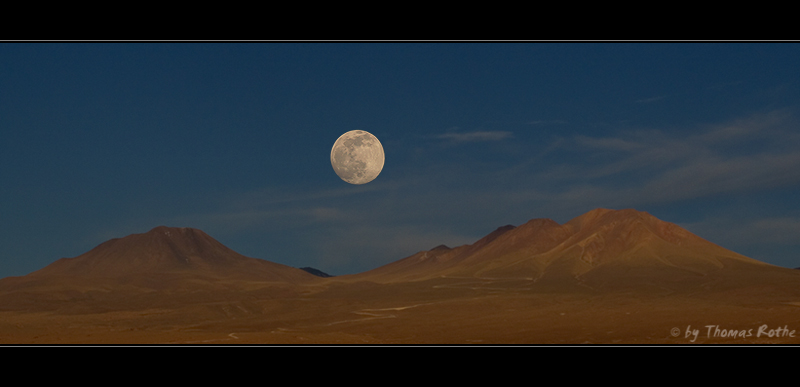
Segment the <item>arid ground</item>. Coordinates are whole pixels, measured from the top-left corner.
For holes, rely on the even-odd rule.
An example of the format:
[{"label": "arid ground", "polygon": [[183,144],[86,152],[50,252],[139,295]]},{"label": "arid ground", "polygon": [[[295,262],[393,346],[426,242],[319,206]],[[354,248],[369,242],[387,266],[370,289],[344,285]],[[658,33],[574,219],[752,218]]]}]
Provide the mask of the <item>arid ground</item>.
[{"label": "arid ground", "polygon": [[471,245],[452,248],[440,246],[368,272],[324,279],[297,269],[239,255],[196,229],[158,227],[146,233],[111,240],[76,258],[63,259],[28,276],[0,279],[0,344],[649,344],[800,344],[800,271],[767,265],[716,246],[672,224],[633,210],[595,210],[563,225],[539,218],[518,227],[504,226]]}]

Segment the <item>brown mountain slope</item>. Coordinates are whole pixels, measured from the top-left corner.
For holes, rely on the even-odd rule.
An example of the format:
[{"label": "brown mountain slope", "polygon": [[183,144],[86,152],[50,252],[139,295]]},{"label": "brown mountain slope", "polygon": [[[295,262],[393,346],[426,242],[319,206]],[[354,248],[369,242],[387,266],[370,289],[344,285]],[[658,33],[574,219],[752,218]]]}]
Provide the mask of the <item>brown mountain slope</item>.
[{"label": "brown mountain slope", "polygon": [[[366,273],[322,279],[296,269],[238,255],[198,230],[162,228],[107,242],[76,258],[64,259],[28,276],[0,279],[0,343],[59,343],[302,344],[321,343],[344,344],[394,343],[415,344],[667,343],[798,344],[798,337],[755,335],[763,327],[797,329],[794,323],[800,303],[800,271],[763,264],[710,243],[674,225],[633,210],[600,210],[591,211],[562,225],[547,219],[535,219],[519,227],[503,226],[473,244],[454,248],[439,246]],[[714,326],[733,331],[753,330],[753,337],[714,336],[709,333]],[[700,334],[688,337],[690,327]]]},{"label": "brown mountain slope", "polygon": [[246,257],[228,248],[202,231],[190,228],[175,228],[160,226],[145,233],[112,239],[77,257],[60,259],[42,269],[22,277],[11,277],[0,280],[0,290],[62,288],[66,287],[101,288],[112,289],[127,286],[161,289],[176,288],[192,283],[202,287],[202,283],[224,281],[254,281],[293,284],[314,281],[319,278],[302,270],[264,260]]},{"label": "brown mountain slope", "polygon": [[743,256],[707,241],[674,224],[662,221],[647,213],[630,209],[622,210],[596,209],[560,225],[549,219],[534,219],[519,227],[506,226],[473,244],[446,250],[436,249],[421,253],[352,277],[356,279],[383,282],[415,281],[443,277],[460,277],[493,279],[527,279],[540,285],[549,284],[556,286],[572,285],[598,289],[633,288],[645,285],[654,288],[693,286],[717,282],[720,275],[729,279],[735,277],[754,278],[753,273],[768,273],[787,276],[787,269],[777,267]]}]

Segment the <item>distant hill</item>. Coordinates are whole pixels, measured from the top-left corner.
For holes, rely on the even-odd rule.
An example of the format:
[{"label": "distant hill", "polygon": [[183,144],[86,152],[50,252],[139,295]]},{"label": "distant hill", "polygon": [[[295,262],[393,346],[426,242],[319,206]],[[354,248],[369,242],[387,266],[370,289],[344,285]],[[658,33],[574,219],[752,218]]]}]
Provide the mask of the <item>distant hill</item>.
[{"label": "distant hill", "polygon": [[319,277],[326,278],[335,277],[320,270],[310,267],[302,267],[300,269]]},{"label": "distant hill", "polygon": [[38,289],[52,288],[56,283],[61,288],[67,287],[84,289],[93,288],[112,289],[129,287],[159,289],[198,288],[221,281],[257,281],[290,284],[299,284],[319,279],[303,270],[272,262],[244,256],[230,249],[200,230],[189,228],[178,228],[159,226],[145,233],[112,239],[77,257],[60,259],[37,271],[22,277],[10,277],[0,280],[0,290],[11,290],[15,288]]},{"label": "distant hill", "polygon": [[573,286],[596,289],[613,289],[647,287],[652,288],[680,286],[708,281],[711,276],[754,278],[765,272],[786,273],[784,269],[749,258],[709,242],[674,224],[662,221],[645,212],[630,209],[622,210],[596,209],[573,219],[562,225],[550,219],[534,219],[518,227],[510,226],[501,227],[473,244],[450,248],[443,246],[421,252],[370,271],[350,276],[355,279],[394,283],[439,278],[530,279],[538,285]]},{"label": "distant hill", "polygon": [[[765,343],[800,344],[800,337],[776,333],[794,331],[800,297],[800,271],[765,264],[711,243],[678,226],[636,210],[596,209],[562,224],[549,219],[533,219],[519,226],[503,225],[472,244],[453,247],[442,245],[360,274],[321,278],[329,275],[309,267],[299,269],[238,254],[198,229],[157,227],[145,233],[110,240],[77,257],[61,259],[28,276],[0,278],[0,344],[164,343],[171,344],[443,344],[610,344]],[[711,323],[728,333],[710,335]],[[736,336],[753,330],[753,337]],[[690,337],[690,326],[699,332]],[[771,333],[756,334],[767,327]]]}]

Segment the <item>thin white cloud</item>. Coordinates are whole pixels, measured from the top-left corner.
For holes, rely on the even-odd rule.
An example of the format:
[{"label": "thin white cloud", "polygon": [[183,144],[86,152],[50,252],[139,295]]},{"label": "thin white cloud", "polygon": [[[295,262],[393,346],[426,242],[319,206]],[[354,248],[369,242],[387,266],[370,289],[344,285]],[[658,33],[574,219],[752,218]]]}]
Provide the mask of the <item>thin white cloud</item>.
[{"label": "thin white cloud", "polygon": [[659,201],[685,199],[727,193],[764,190],[792,184],[800,183],[800,152],[775,155],[762,154],[735,158],[721,158],[683,165],[678,168],[665,172],[654,178],[643,187],[643,193]]},{"label": "thin white cloud", "polygon": [[[577,136],[561,145],[563,150],[579,154],[572,162],[556,165],[537,175],[543,180],[555,178],[568,185],[559,194],[568,197],[581,197],[588,186],[592,188],[592,194],[604,196],[615,201],[624,200],[641,204],[667,202],[719,194],[763,190],[800,183],[800,136],[795,134],[796,123],[781,111],[709,128],[688,136],[673,135],[653,130],[624,133],[618,136],[597,138]],[[778,144],[781,146],[763,146],[759,148],[751,146],[757,140],[764,144]],[[560,177],[552,174],[553,170],[560,170]]]},{"label": "thin white cloud", "polygon": [[773,139],[790,137],[792,141],[798,141],[795,131],[787,131],[786,128],[787,123],[792,121],[792,116],[791,112],[784,110],[778,110],[763,114],[759,114],[746,118],[735,120],[727,124],[714,126],[692,137],[692,139],[701,143],[708,145],[722,143],[730,143],[738,141],[743,141],[757,137],[764,139]]},{"label": "thin white cloud", "polygon": [[[370,269],[442,243],[452,245],[473,242],[497,227],[507,224],[521,224],[532,218],[547,217],[563,222],[594,208],[641,208],[650,205],[768,189],[800,183],[800,139],[791,115],[767,114],[722,125],[683,131],[639,130],[608,136],[555,137],[550,144],[542,143],[502,171],[495,168],[474,168],[473,160],[462,158],[451,159],[439,149],[435,162],[419,164],[412,172],[361,187],[322,190],[282,189],[263,190],[230,197],[211,213],[195,215],[190,221],[176,222],[231,233],[256,231],[267,236],[277,231],[297,235],[304,249],[302,257],[314,257],[321,268],[350,267],[338,273]],[[800,232],[800,219],[766,219],[759,223],[749,222],[742,233],[761,230],[763,237],[787,243]],[[491,141],[511,137],[510,132],[474,132],[442,134],[441,139],[451,141]],[[714,234],[713,227],[700,224],[698,235],[726,246],[738,236],[734,231]],[[781,146],[749,147],[755,140]],[[264,242],[263,251],[271,251],[274,245]],[[299,254],[287,247],[285,255]],[[495,133],[491,135],[477,135],[473,133]]]}]

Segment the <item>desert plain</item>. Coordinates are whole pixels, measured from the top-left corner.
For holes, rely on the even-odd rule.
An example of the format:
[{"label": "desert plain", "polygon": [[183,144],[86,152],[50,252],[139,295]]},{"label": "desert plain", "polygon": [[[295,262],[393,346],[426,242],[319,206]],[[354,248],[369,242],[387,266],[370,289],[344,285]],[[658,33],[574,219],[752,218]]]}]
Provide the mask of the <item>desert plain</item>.
[{"label": "desert plain", "polygon": [[800,344],[800,270],[778,267],[754,260],[713,244],[676,225],[635,210],[596,209],[561,225],[549,219],[534,219],[522,225],[501,227],[473,244],[455,247],[438,246],[364,273],[324,278],[293,267],[240,255],[198,229],[159,226],[147,232],[110,240],[77,257],[61,259],[30,275],[0,279],[0,344],[188,344],[211,345],[265,344],[680,344]]}]

